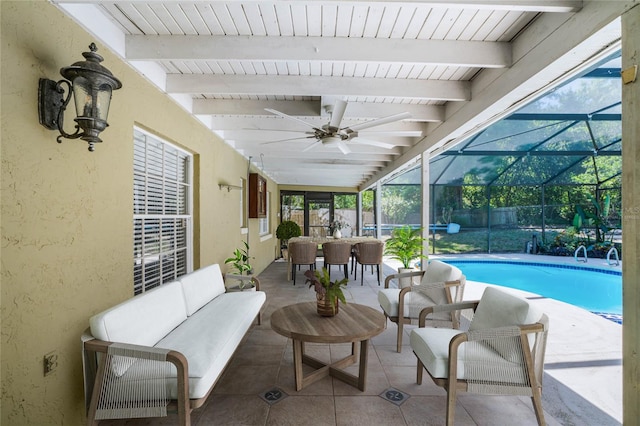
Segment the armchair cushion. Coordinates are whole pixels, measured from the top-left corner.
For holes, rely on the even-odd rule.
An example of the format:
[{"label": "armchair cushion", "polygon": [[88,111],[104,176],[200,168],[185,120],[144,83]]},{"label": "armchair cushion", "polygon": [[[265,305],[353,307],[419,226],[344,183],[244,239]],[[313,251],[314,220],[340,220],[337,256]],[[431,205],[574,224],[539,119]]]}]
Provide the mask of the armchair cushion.
[{"label": "armchair cushion", "polygon": [[[401,289],[389,288],[391,289],[381,289],[378,293],[378,301],[380,305],[386,314],[390,317],[397,317],[398,315],[399,296]],[[404,300],[406,305],[410,305],[412,297],[412,292],[408,292],[405,296]],[[409,316],[410,311],[406,310],[404,311],[405,316]],[[435,304],[434,302],[431,303]]]},{"label": "armchair cushion", "polygon": [[[526,300],[512,294],[504,292],[492,287],[487,287],[482,296],[480,302],[469,327],[469,331],[535,323],[541,318],[542,313],[529,304]],[[489,341],[487,342],[505,358],[512,361],[516,361],[519,353],[508,347],[501,345],[494,345]],[[535,336],[531,333],[528,337],[530,344],[532,344]]]},{"label": "armchair cushion", "polygon": [[[449,355],[449,344],[455,335],[463,333],[458,330],[442,328],[419,328],[412,330],[410,337],[411,346],[415,354],[421,361],[432,377],[445,379],[449,377],[448,367]],[[481,342],[473,342],[473,350],[466,351],[468,343],[461,344],[458,351],[457,374],[457,379],[470,379],[467,373],[473,371],[473,380],[482,380],[493,381],[497,377],[504,377],[497,372],[504,370],[517,371],[517,367],[510,361],[505,359],[489,345]],[[507,379],[514,384],[526,384],[526,377],[522,374],[514,374]],[[485,365],[484,369],[478,369],[477,364]]]},{"label": "armchair cushion", "polygon": [[429,262],[420,284],[420,291],[435,303],[439,305],[448,303],[447,296],[444,287],[439,287],[441,288],[430,286],[429,284],[458,280],[462,277],[462,273],[460,269],[456,267],[437,260],[433,260]]}]

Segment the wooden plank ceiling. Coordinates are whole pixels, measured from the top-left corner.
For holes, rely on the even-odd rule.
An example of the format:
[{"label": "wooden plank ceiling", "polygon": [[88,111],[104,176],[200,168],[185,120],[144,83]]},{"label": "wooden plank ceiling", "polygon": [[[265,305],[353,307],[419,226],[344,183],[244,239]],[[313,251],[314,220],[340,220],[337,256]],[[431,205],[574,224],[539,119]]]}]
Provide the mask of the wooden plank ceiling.
[{"label": "wooden plank ceiling", "polygon": [[[448,147],[499,118],[528,97],[553,84],[615,43],[616,33],[608,26],[616,17],[617,9],[566,0],[530,1],[526,0],[376,1],[141,1],[53,0],[65,12],[80,22],[92,21],[86,28],[141,72],[279,184],[354,187],[362,189],[426,152],[436,153],[445,143]],[[390,122],[373,126],[368,122],[391,116]]]}]

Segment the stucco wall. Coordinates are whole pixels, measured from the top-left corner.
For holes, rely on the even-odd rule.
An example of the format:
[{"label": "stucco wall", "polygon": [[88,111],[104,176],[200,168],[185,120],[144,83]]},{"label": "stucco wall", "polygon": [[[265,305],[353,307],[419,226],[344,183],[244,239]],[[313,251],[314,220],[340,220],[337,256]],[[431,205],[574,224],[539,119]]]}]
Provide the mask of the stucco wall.
[{"label": "stucco wall", "polygon": [[[218,181],[236,182],[247,172],[247,161],[220,140],[57,9],[46,1],[1,1],[1,193],[2,379],[2,425],[78,425],[84,422],[80,335],[87,326],[91,315],[133,295],[132,180],[133,128],[137,125],[177,144],[194,154],[195,172],[194,267],[223,262],[244,237],[239,229],[239,192],[220,191]],[[37,113],[37,87],[39,78],[61,79],[59,69],[82,59],[81,55],[92,41],[96,42],[105,64],[122,82],[123,88],[114,92],[108,127],[101,136],[104,141],[90,154],[84,141],[77,140],[55,141],[56,134],[39,125]],[[255,271],[260,271],[273,260],[277,242],[275,237],[260,243],[257,219],[248,221]],[[53,351],[58,355],[58,368],[48,376],[43,375],[43,355]],[[278,210],[277,188],[269,179],[273,224]],[[67,116],[67,131],[72,130],[72,117]]]}]

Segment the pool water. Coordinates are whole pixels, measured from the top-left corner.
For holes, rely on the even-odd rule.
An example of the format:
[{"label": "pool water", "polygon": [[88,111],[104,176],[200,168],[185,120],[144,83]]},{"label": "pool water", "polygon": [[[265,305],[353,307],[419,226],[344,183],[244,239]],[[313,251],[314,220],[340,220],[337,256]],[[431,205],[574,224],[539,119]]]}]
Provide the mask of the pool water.
[{"label": "pool water", "polygon": [[454,265],[461,269],[468,280],[494,284],[530,292],[578,306],[598,314],[615,318],[622,315],[622,277],[619,271],[551,264],[496,261],[469,261],[447,260],[445,262]]}]

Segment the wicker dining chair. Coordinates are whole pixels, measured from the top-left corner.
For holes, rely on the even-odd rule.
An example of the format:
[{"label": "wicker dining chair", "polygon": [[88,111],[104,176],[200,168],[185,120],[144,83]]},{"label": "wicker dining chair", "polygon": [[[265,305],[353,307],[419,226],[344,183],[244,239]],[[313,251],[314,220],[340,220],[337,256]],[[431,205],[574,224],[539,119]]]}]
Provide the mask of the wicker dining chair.
[{"label": "wicker dining chair", "polygon": [[339,265],[343,266],[345,278],[348,278],[348,264],[350,259],[352,243],[339,242],[327,242],[322,245],[324,260],[324,265],[328,270],[330,276],[331,270],[331,265]]},{"label": "wicker dining chair", "polygon": [[296,265],[309,265],[311,270],[315,270],[315,266],[317,251],[317,244],[310,241],[298,241],[289,243],[288,247],[289,251],[289,255],[292,267],[291,272],[293,279],[293,284],[296,285]]},{"label": "wicker dining chair", "polygon": [[[383,261],[384,243],[380,241],[369,241],[365,242],[362,242],[355,244],[355,257],[356,263],[354,279],[357,279],[357,265],[361,264],[361,286],[363,285],[364,267],[368,265],[375,265],[377,269],[377,275],[378,285],[380,285],[380,269]],[[373,267],[372,272],[373,274]]]}]

